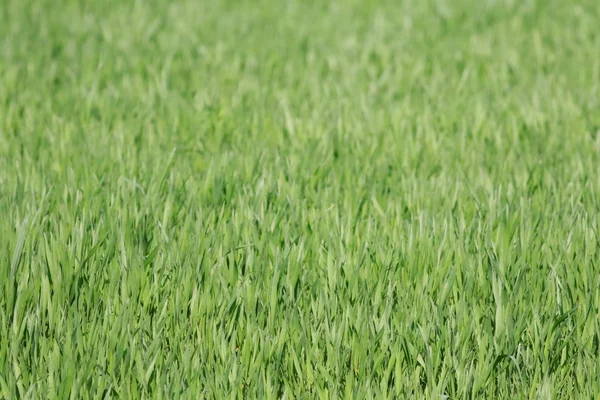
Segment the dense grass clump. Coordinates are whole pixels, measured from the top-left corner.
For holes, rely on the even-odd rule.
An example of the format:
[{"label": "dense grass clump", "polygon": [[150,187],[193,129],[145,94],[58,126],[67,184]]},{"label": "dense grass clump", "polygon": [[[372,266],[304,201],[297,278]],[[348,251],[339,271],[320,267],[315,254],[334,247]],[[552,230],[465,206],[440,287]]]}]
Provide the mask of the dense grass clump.
[{"label": "dense grass clump", "polygon": [[600,394],[600,233],[600,8],[596,0],[257,1],[147,1],[4,0],[0,6],[0,398],[357,398],[504,399],[597,398]]}]

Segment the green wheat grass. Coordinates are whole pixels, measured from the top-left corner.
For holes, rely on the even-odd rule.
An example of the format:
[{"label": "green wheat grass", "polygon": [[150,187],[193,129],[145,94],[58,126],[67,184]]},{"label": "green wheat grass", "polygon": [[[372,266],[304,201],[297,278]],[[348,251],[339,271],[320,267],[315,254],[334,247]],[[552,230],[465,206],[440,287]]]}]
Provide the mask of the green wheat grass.
[{"label": "green wheat grass", "polygon": [[0,0],[0,398],[82,399],[86,398],[429,399],[591,399],[600,397],[600,98],[600,6],[596,0],[250,1],[148,1]]}]

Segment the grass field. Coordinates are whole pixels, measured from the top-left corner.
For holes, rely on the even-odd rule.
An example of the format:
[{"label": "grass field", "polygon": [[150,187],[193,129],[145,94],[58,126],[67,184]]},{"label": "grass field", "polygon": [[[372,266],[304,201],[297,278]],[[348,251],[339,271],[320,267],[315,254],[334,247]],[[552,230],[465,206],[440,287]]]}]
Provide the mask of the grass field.
[{"label": "grass field", "polygon": [[269,398],[590,399],[600,397],[600,17],[598,0],[248,1],[148,1],[3,0],[0,9],[0,398],[191,398]]}]

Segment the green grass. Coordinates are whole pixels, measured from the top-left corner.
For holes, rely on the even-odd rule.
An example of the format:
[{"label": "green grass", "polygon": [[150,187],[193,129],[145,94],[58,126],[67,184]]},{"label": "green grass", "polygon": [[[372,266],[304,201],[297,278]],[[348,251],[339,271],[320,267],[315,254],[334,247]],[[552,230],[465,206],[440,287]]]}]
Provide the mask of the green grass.
[{"label": "green grass", "polygon": [[600,57],[600,8],[596,0],[252,1],[149,1],[3,0],[0,9],[0,398],[268,398],[590,399],[600,397]]}]

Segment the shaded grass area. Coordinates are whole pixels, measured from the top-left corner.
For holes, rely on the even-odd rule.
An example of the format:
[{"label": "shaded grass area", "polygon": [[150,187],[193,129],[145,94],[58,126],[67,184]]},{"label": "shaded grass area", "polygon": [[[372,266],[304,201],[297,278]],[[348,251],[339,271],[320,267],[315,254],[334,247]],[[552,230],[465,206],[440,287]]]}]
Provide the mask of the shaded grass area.
[{"label": "shaded grass area", "polygon": [[324,4],[313,1],[113,1],[97,2],[30,0],[0,3],[0,145],[0,397],[7,398],[395,398],[593,398],[598,396],[600,278],[598,266],[600,101],[600,10],[595,1],[335,1]]}]

